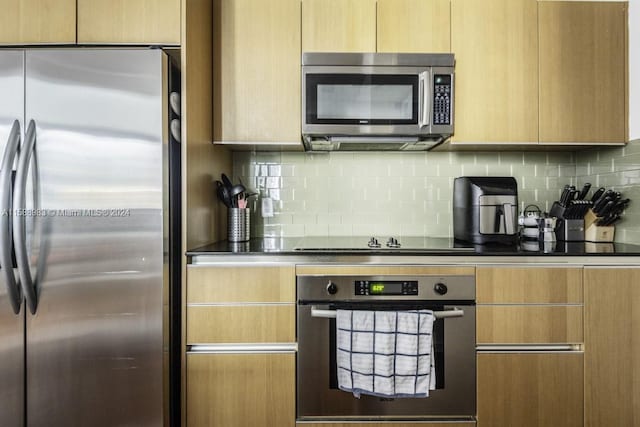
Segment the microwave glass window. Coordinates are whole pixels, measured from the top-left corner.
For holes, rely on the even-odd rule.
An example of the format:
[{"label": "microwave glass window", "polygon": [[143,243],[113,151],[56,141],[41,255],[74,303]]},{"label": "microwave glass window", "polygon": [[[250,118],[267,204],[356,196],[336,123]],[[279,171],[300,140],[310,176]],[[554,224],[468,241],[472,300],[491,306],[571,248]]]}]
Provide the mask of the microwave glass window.
[{"label": "microwave glass window", "polygon": [[413,97],[413,87],[409,85],[328,85],[323,84],[317,86],[317,118],[323,119],[399,120],[408,120],[412,119]]},{"label": "microwave glass window", "polygon": [[383,125],[418,124],[418,114],[419,79],[417,74],[316,74],[311,73],[305,75],[305,104],[306,124],[328,124]]}]

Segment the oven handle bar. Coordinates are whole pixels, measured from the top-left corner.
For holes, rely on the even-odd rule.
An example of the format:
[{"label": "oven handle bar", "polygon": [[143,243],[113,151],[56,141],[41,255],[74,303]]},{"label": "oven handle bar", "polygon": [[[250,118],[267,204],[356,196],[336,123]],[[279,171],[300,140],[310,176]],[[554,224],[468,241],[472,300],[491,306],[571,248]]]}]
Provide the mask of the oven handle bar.
[{"label": "oven handle bar", "polygon": [[[434,311],[434,317],[438,319],[447,318],[460,317],[464,317],[464,311],[454,306],[454,309],[441,311]],[[315,306],[311,305],[311,316],[321,318],[336,318],[336,310],[329,310],[319,309]]]}]

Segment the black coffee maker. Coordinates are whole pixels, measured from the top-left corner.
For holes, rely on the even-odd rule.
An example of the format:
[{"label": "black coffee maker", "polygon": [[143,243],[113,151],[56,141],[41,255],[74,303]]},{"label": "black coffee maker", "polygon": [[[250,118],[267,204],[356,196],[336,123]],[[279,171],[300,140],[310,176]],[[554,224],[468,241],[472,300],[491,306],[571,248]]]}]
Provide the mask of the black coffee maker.
[{"label": "black coffee maker", "polygon": [[517,243],[518,235],[517,214],[518,210],[517,183],[514,177],[459,177],[454,180],[453,207],[453,215],[454,235],[455,239],[476,244],[486,244],[493,243],[513,245]]}]

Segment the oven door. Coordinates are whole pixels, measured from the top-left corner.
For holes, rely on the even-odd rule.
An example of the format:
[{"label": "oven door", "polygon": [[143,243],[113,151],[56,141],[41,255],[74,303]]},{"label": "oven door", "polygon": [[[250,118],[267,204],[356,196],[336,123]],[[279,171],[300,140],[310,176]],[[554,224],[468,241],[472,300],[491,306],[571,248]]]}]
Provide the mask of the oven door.
[{"label": "oven door", "polygon": [[[471,305],[432,305],[413,306],[409,309],[424,308],[436,311],[462,309],[464,316],[438,319],[434,322],[434,332],[436,359],[436,389],[426,398],[383,398],[366,395],[356,399],[351,393],[338,390],[336,369],[335,319],[311,316],[311,304],[298,304],[297,419],[312,419],[323,418],[348,419],[352,417],[363,419],[370,417],[396,419],[443,419],[452,418],[461,419],[474,417],[476,413],[476,364],[475,341],[475,307]],[[343,307],[340,303],[313,307],[333,310],[339,308],[357,309],[352,306]],[[397,306],[386,308],[377,304],[378,309],[397,310]],[[361,309],[375,309],[370,304]]]},{"label": "oven door", "polygon": [[306,66],[303,72],[303,134],[359,135],[367,134],[390,135],[394,134],[417,135],[425,132],[429,125],[429,92],[431,88],[430,79],[431,69],[426,67],[346,67]]}]

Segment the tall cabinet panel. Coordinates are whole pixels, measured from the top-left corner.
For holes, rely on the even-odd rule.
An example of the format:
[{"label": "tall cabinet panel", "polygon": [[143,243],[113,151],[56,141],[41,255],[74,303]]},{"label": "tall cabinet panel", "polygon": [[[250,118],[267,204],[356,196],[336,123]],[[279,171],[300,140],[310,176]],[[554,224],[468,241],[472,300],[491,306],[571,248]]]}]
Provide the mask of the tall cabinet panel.
[{"label": "tall cabinet panel", "polygon": [[626,138],[626,48],[627,2],[585,2],[554,1],[539,3],[540,91],[540,142],[624,142]]},{"label": "tall cabinet panel", "polygon": [[180,45],[180,0],[77,0],[78,6],[78,43],[108,44],[121,43],[130,44],[157,44]]},{"label": "tall cabinet panel", "polygon": [[72,44],[76,42],[76,0],[0,0],[0,40],[0,44]]},{"label": "tall cabinet panel", "polygon": [[301,61],[300,57],[301,5],[299,0],[214,0],[214,142],[291,142],[300,143],[300,89]]},{"label": "tall cabinet panel", "polygon": [[451,0],[451,50],[456,54],[456,126],[454,140],[474,142],[492,141],[538,142],[538,57],[537,0]]},{"label": "tall cabinet panel", "polygon": [[377,9],[377,52],[412,52],[447,53],[451,51],[450,28],[450,0],[378,0]]},{"label": "tall cabinet panel", "polygon": [[640,347],[640,268],[585,268],[585,427],[606,427],[615,426],[640,427]]},{"label": "tall cabinet panel", "polygon": [[376,52],[376,0],[302,0],[302,52]]}]

